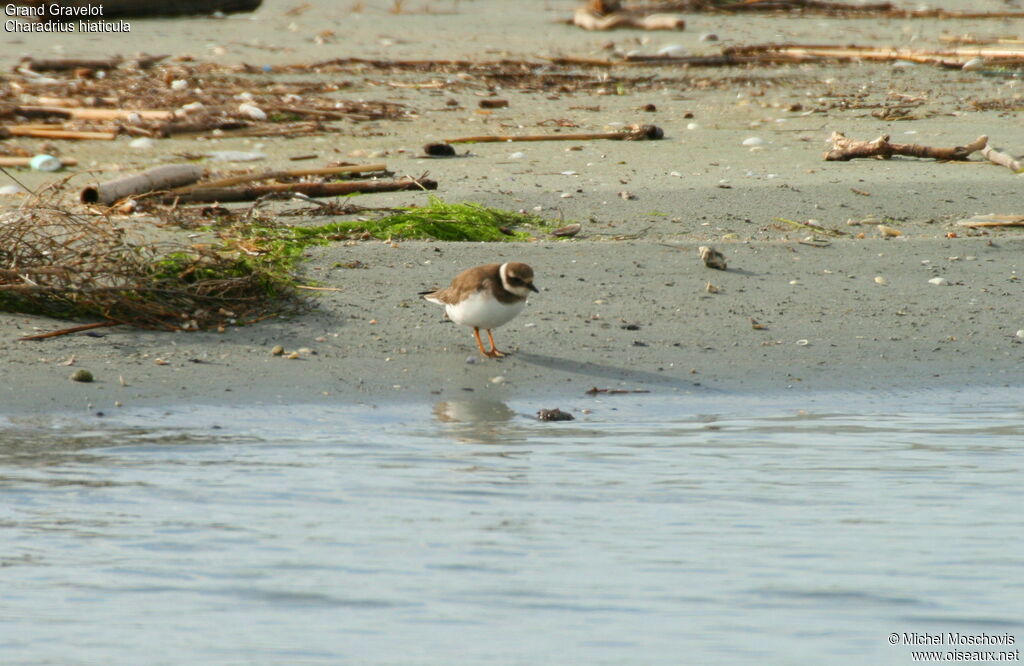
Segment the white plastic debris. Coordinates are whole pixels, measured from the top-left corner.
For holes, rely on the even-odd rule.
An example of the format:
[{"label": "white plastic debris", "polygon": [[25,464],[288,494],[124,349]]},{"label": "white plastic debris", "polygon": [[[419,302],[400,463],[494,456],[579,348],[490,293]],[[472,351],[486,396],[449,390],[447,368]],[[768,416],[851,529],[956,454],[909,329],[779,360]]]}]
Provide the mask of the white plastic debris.
[{"label": "white plastic debris", "polygon": [[38,171],[49,172],[59,171],[63,166],[60,159],[51,155],[45,154],[37,154],[31,159],[30,164],[31,169]]}]

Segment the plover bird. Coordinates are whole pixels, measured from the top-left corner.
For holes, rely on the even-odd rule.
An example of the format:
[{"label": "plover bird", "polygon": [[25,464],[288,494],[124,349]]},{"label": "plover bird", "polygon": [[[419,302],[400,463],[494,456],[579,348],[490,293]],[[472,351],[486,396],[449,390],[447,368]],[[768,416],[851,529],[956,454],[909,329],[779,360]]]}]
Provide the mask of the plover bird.
[{"label": "plover bird", "polygon": [[[456,276],[448,287],[435,291],[420,293],[428,301],[443,305],[449,318],[456,323],[471,327],[480,351],[484,356],[491,358],[503,357],[505,353],[497,350],[491,330],[511,321],[524,308],[529,292],[539,292],[533,283],[534,273],[530,266],[519,262],[489,264],[467,269]],[[485,349],[480,336],[480,329],[485,329],[491,347],[489,351]]]}]

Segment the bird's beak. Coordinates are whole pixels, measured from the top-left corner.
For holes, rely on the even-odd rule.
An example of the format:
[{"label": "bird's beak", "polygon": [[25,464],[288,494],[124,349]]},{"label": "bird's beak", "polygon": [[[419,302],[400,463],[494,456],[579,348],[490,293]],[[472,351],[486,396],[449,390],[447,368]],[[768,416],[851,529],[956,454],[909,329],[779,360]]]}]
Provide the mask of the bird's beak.
[{"label": "bird's beak", "polygon": [[528,284],[528,288],[532,291],[536,293],[539,293],[539,291],[533,283]]}]

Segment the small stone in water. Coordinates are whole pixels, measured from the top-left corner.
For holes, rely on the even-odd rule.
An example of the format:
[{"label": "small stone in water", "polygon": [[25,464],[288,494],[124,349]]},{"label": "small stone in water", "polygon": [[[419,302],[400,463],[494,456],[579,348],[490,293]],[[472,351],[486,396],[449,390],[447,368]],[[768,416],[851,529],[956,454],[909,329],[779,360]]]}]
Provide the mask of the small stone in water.
[{"label": "small stone in water", "polygon": [[542,409],[537,412],[537,419],[541,421],[566,421],[575,420],[572,415],[557,408],[553,409]]}]

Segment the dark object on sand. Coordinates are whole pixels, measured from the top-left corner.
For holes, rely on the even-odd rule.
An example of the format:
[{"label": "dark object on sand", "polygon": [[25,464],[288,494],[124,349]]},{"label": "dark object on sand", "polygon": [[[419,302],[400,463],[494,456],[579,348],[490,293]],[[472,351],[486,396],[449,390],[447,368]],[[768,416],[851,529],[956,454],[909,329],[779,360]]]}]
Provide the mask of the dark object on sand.
[{"label": "dark object on sand", "polygon": [[[102,15],[96,15],[94,8],[101,5],[93,0],[67,0],[61,3],[55,3],[50,0],[21,0],[13,4],[32,8],[32,15],[46,21],[104,20],[114,18],[172,16],[196,14],[231,13],[255,11],[262,4],[262,0],[103,0],[102,5]],[[56,7],[60,9],[59,15],[52,10]]]},{"label": "dark object on sand", "polygon": [[456,155],[455,148],[446,143],[439,143],[427,143],[423,148],[425,154],[429,156],[440,157],[451,157]]},{"label": "dark object on sand", "polygon": [[541,421],[570,421],[575,419],[572,415],[557,408],[553,409],[540,409],[537,414],[537,419]]}]

